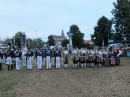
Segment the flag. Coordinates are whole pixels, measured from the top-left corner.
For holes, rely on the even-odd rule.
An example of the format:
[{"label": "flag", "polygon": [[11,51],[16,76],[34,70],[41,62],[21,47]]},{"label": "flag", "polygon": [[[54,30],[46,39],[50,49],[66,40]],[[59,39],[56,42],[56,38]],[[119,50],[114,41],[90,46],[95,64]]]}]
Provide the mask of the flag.
[{"label": "flag", "polygon": [[21,42],[22,48],[25,48],[26,46],[26,35],[24,33],[21,38]]}]

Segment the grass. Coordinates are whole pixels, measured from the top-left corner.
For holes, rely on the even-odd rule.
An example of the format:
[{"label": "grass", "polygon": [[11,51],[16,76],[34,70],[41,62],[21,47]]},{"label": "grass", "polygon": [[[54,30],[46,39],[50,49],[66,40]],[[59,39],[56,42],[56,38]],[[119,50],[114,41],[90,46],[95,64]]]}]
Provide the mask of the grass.
[{"label": "grass", "polygon": [[61,68],[62,69],[55,69],[53,66],[51,70],[44,70],[46,69],[41,70],[37,70],[37,66],[35,60],[33,63],[33,70],[26,70],[25,66],[24,68],[22,67],[20,71],[14,71],[16,70],[11,71],[7,71],[7,66],[3,65],[2,71],[0,71],[0,97],[62,97],[112,97],[130,97],[130,69],[129,71],[130,66],[130,64],[129,66],[130,60],[126,57],[122,57],[121,60],[121,64],[120,66],[110,67],[105,67],[99,68],[96,66],[93,68],[83,68],[73,69],[71,59],[70,62],[69,67],[68,69],[64,69],[63,63],[62,61]]}]

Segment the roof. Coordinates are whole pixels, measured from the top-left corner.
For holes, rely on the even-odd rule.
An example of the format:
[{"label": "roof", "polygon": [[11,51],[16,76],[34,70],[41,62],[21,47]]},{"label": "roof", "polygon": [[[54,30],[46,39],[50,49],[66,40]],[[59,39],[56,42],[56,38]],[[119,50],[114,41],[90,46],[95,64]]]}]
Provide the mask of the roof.
[{"label": "roof", "polygon": [[84,40],[84,44],[93,44],[95,43],[91,40]]}]

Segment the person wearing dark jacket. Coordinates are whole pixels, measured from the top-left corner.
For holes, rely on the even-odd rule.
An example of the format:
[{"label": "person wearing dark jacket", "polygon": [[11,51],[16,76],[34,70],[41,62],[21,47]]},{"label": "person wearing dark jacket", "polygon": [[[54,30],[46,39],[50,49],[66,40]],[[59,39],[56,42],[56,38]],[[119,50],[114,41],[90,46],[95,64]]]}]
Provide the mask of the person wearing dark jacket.
[{"label": "person wearing dark jacket", "polygon": [[55,63],[55,67],[59,69],[60,67],[60,63],[61,53],[59,49],[57,47],[55,51],[54,51]]},{"label": "person wearing dark jacket", "polygon": [[8,47],[7,49],[6,56],[7,60],[6,58],[6,62],[8,69],[8,71],[13,69],[12,60],[12,56],[14,52],[13,51],[12,49],[11,51],[11,47]]},{"label": "person wearing dark jacket", "polygon": [[43,55],[44,55],[42,50],[41,50],[39,46],[35,54],[35,57],[37,61],[38,69],[41,70],[42,68],[42,61]]},{"label": "person wearing dark jacket", "polygon": [[29,47],[26,55],[27,57],[27,69],[30,70],[32,69],[32,63],[33,51],[32,52],[30,47]]},{"label": "person wearing dark jacket", "polygon": [[51,63],[52,51],[49,47],[49,45],[45,51],[46,64],[46,69],[51,69]]},{"label": "person wearing dark jacket", "polygon": [[20,67],[20,62],[21,52],[19,48],[17,48],[15,52],[14,52],[16,60],[16,70],[20,70],[21,66]]}]

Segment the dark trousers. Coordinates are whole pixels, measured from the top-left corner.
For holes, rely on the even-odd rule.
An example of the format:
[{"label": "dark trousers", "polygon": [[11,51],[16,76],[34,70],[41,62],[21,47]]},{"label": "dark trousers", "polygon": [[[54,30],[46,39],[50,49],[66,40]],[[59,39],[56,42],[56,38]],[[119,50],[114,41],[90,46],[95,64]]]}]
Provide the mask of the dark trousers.
[{"label": "dark trousers", "polygon": [[7,65],[8,69],[8,71],[13,69],[13,65]]}]

